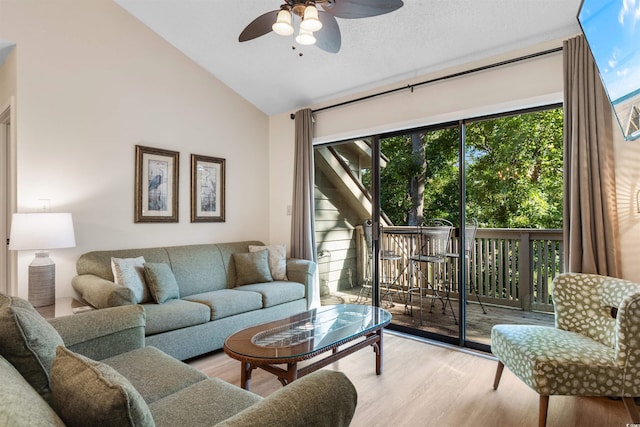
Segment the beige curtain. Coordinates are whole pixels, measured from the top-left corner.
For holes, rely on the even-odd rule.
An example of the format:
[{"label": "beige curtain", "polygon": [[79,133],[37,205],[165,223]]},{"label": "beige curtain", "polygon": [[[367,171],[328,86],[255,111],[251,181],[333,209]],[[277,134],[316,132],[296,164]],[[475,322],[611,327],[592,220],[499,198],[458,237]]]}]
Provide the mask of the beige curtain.
[{"label": "beige curtain", "polygon": [[566,271],[590,273],[619,277],[620,269],[618,227],[614,167],[612,111],[584,36],[580,36],[565,41],[563,46],[564,64],[564,229],[565,265]]},{"label": "beige curtain", "polygon": [[[295,112],[295,141],[294,174],[292,209],[291,236],[291,257],[296,258],[317,261],[315,238],[314,181],[314,164],[312,138],[313,134],[313,123],[312,112],[309,108]],[[310,308],[320,306],[320,297],[318,276],[316,271],[314,282],[314,293],[310,300]]]}]

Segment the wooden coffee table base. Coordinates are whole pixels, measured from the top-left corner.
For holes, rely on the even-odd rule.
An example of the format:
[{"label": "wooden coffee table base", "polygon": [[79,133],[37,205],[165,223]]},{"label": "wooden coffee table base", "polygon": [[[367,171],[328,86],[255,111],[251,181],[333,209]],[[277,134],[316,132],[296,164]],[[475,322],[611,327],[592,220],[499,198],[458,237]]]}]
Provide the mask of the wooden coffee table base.
[{"label": "wooden coffee table base", "polygon": [[[352,340],[339,343],[333,347],[329,347],[320,352],[317,352],[298,357],[293,357],[274,359],[266,359],[254,358],[235,353],[225,346],[224,350],[229,356],[238,360],[241,362],[241,387],[249,391],[251,375],[254,369],[259,368],[275,375],[282,384],[284,386],[308,374],[335,362],[336,361],[365,347],[371,346],[376,354],[376,374],[380,375],[382,371],[383,349],[383,331],[382,326],[372,333],[364,335],[364,339],[343,349],[339,349],[339,346],[363,337],[356,337]],[[330,350],[332,354],[312,363],[298,368],[298,362],[312,358]],[[286,369],[276,365],[286,365]]]}]

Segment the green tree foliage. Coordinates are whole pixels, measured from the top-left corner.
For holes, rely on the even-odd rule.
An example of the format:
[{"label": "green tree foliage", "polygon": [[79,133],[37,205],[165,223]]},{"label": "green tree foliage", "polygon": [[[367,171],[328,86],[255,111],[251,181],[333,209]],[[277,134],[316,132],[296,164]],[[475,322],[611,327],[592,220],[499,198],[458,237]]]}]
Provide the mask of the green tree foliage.
[{"label": "green tree foliage", "polygon": [[[466,128],[467,202],[467,216],[477,218],[482,227],[533,228],[562,228],[562,146],[563,118],[561,108],[497,118],[468,124]],[[420,151],[412,148],[412,134],[381,139],[381,150],[387,163],[381,172],[381,198],[383,211],[394,224],[412,224],[415,220],[411,212],[417,206],[412,200],[412,180],[424,177],[423,218],[446,218],[458,224],[458,155],[459,131],[457,127],[419,132],[425,147],[423,160]]]}]

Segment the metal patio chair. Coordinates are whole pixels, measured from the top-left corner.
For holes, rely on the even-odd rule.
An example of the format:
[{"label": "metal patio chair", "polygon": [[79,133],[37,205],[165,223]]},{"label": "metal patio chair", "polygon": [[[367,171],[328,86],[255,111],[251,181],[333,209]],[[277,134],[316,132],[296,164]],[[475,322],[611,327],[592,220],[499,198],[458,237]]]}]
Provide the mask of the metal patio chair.
[{"label": "metal patio chair", "polygon": [[408,292],[409,302],[409,312],[412,316],[413,308],[412,301],[414,296],[419,297],[420,311],[420,325],[422,325],[423,299],[430,299],[430,313],[433,308],[436,300],[441,300],[443,315],[446,311],[447,304],[450,308],[456,325],[457,321],[449,296],[450,288],[446,274],[447,262],[453,227],[452,223],[443,219],[433,219],[424,222],[424,225],[417,226],[415,232],[415,248],[414,253],[410,258],[411,280]]},{"label": "metal patio chair", "polygon": [[[384,275],[385,269],[384,267],[386,263],[397,262],[403,258],[391,250],[382,250],[379,254],[379,259],[383,265],[382,272],[379,283],[380,287],[385,289],[381,297],[383,299],[387,298],[387,307],[394,307],[392,292],[395,291],[397,295],[403,291],[398,281],[399,277],[391,278]],[[365,275],[361,289],[356,302],[360,303],[365,301],[371,295],[372,285],[372,259],[373,253],[372,224],[371,220],[366,220],[362,225],[365,238],[367,254],[367,261],[365,269]]]},{"label": "metal patio chair", "polygon": [[[472,256],[475,249],[475,239],[478,227],[478,223],[476,219],[469,219],[465,227],[465,234],[464,251],[465,261],[469,267]],[[470,288],[474,293],[479,304],[484,314],[488,314],[487,313],[479,296],[477,285],[475,281],[469,280],[469,284]],[[451,252],[446,254],[449,259],[450,266],[458,260],[460,256],[458,253]],[[450,277],[450,287],[453,287],[453,284],[457,283],[457,277]],[[465,292],[467,289],[459,289],[459,292]],[[449,271],[455,271],[451,267]],[[471,271],[467,267],[467,272]]]}]

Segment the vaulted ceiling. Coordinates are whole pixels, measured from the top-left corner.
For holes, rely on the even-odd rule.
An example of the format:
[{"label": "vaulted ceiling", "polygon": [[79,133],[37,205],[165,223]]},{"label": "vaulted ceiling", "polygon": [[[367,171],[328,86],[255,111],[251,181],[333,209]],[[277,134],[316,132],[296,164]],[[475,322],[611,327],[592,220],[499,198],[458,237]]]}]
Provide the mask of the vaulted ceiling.
[{"label": "vaulted ceiling", "polygon": [[581,0],[404,0],[404,7],[388,14],[362,19],[337,19],[342,37],[342,47],[337,54],[328,53],[315,46],[291,48],[295,45],[293,37],[282,37],[272,32],[256,39],[242,43],[238,41],[239,34],[254,18],[266,12],[279,9],[281,0],[236,0],[229,2],[214,0],[113,0],[186,55],[268,115],[286,112],[358,92],[554,40],[572,36],[580,32],[576,17]]}]

